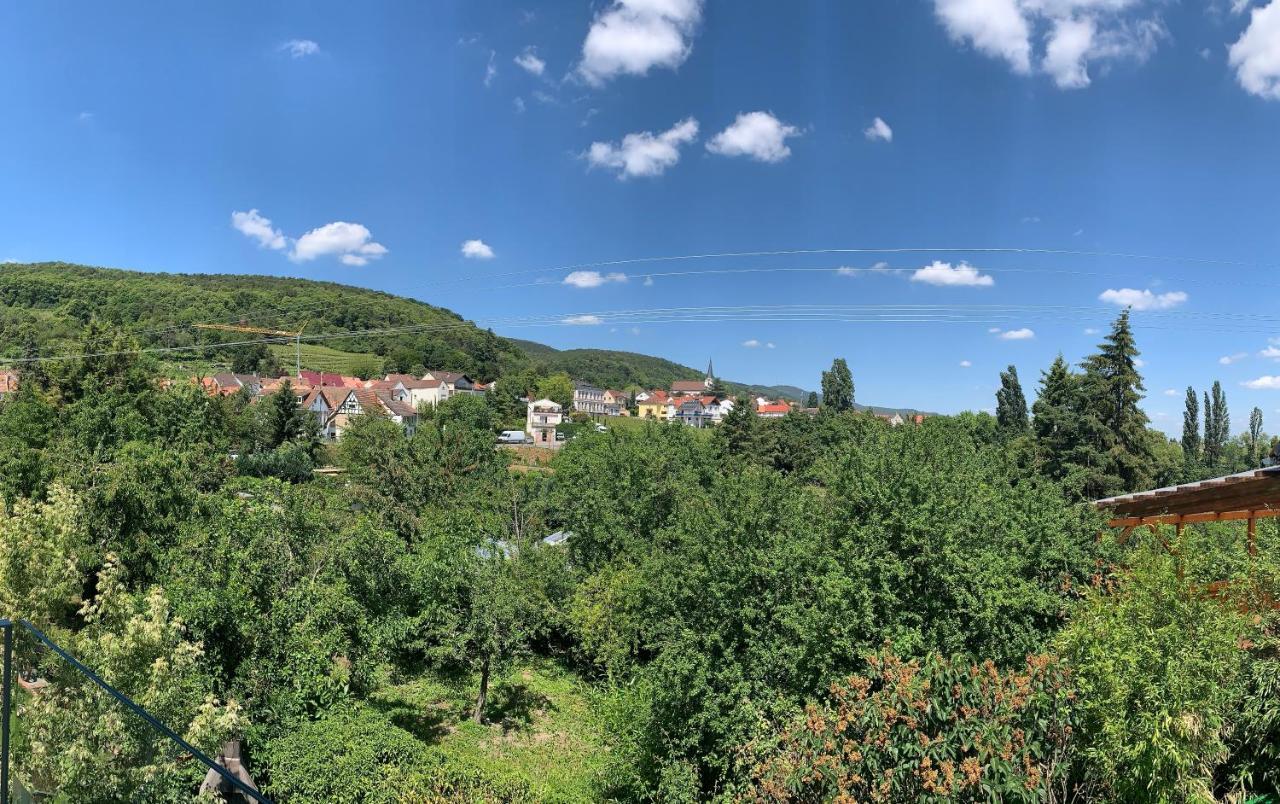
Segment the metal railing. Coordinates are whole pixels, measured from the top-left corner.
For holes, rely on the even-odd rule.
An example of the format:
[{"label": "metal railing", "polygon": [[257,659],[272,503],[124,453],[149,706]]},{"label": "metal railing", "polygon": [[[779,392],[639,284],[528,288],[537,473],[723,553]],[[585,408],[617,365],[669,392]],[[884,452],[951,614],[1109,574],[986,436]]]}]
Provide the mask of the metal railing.
[{"label": "metal railing", "polygon": [[191,744],[128,697],[101,679],[94,671],[83,664],[28,621],[21,620],[0,619],[0,627],[3,631],[3,686],[0,695],[0,804],[10,804],[10,736],[12,697],[14,628],[20,627],[45,646],[71,667],[148,724],[151,728],[179,746],[207,768],[215,772],[236,791],[261,804],[273,804],[262,793],[233,774],[226,768]]}]

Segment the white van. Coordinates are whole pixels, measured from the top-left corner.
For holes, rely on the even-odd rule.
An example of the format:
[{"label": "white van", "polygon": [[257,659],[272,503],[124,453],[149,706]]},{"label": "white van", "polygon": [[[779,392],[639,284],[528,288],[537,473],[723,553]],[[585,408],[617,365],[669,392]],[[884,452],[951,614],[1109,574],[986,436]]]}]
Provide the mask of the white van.
[{"label": "white van", "polygon": [[528,438],[526,433],[521,430],[505,430],[498,436],[498,443],[503,444],[523,444],[527,442]]}]

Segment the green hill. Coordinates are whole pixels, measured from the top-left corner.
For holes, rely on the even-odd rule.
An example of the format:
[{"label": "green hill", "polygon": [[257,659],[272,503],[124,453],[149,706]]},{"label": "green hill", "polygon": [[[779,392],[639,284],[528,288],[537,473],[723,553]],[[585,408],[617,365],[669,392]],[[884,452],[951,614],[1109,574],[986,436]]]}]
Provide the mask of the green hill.
[{"label": "green hill", "polygon": [[[33,347],[39,354],[71,353],[79,347],[85,326],[92,320],[129,333],[142,347],[166,350],[158,354],[173,373],[208,371],[228,366],[236,355],[254,347],[227,345],[261,339],[261,334],[195,329],[194,323],[239,324],[291,332],[301,329],[313,340],[303,342],[302,367],[342,372],[411,371],[426,367],[465,372],[487,381],[531,362],[603,387],[668,387],[674,380],[701,379],[705,370],[638,353],[595,349],[560,350],[535,342],[504,338],[474,325],[450,310],[392,294],[329,282],[255,275],[150,273],[58,263],[10,264],[0,265],[0,358],[16,358]],[[725,381],[729,390],[804,400],[808,392],[792,386],[758,386]],[[288,368],[294,361],[294,346],[284,338],[261,350],[261,357]]]},{"label": "green hill", "polygon": [[[160,353],[179,370],[226,364],[229,350],[215,345],[261,338],[252,334],[204,331],[190,327],[196,323],[238,323],[289,331],[304,328],[307,335],[324,338],[311,343],[328,348],[323,357],[333,359],[332,351],[374,354],[388,370],[407,371],[418,365],[466,372],[488,380],[528,359],[514,343],[481,329],[447,309],[377,291],[326,282],[266,276],[147,273],[55,263],[0,265],[0,358],[18,357],[31,343],[43,354],[76,349],[85,325],[94,319],[129,333],[145,348],[167,348],[209,344],[209,348]],[[344,331],[371,331],[366,334],[343,336]]]},{"label": "green hill", "polygon": [[[516,344],[537,363],[555,371],[563,371],[574,377],[603,387],[624,388],[635,385],[645,388],[668,387],[675,380],[703,379],[706,369],[698,369],[661,358],[632,352],[597,349],[579,349],[559,350],[535,342],[515,340]],[[768,386],[747,384],[725,380],[724,384],[733,393],[743,392],[773,397],[783,397],[803,402],[809,394],[806,390],[789,385]]]}]

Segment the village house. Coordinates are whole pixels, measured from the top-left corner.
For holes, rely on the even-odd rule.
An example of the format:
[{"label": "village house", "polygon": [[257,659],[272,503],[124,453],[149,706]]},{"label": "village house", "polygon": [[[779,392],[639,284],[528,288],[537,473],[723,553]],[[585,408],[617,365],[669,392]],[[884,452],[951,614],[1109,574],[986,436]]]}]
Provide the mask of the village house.
[{"label": "village house", "polygon": [[535,445],[544,446],[554,446],[556,442],[556,428],[563,422],[563,411],[561,406],[557,403],[548,399],[540,399],[527,404],[526,431],[531,437]]},{"label": "village house", "polygon": [[407,435],[414,435],[418,421],[417,411],[406,402],[395,399],[389,390],[364,388],[354,389],[317,389],[323,394],[328,410],[327,418],[322,422],[321,429],[322,436],[334,440],[340,439],[353,418],[363,414],[383,415],[403,426]]},{"label": "village house", "polygon": [[17,373],[8,370],[4,370],[0,372],[0,399],[17,390],[19,382],[19,377]]},{"label": "village house", "polygon": [[674,407],[671,402],[671,396],[664,390],[654,390],[645,394],[645,398],[642,402],[637,394],[637,408],[639,417],[664,421],[674,415]]},{"label": "village house", "polygon": [[756,411],[757,415],[763,418],[780,418],[785,416],[789,413],[791,409],[790,405],[784,402],[773,402],[765,401],[756,405]]},{"label": "village house", "polygon": [[670,389],[672,396],[678,396],[703,395],[715,385],[714,371],[710,359],[704,380],[679,380],[672,382]]},{"label": "village house", "polygon": [[573,391],[572,404],[574,411],[594,416],[606,415],[607,411],[604,390],[583,382],[575,382]]},{"label": "village house", "polygon": [[436,370],[427,372],[422,379],[427,380],[437,380],[441,382],[447,391],[441,397],[447,398],[459,393],[465,393],[475,395],[483,395],[486,389],[484,385],[477,382],[467,375],[460,373]]},{"label": "village house", "polygon": [[603,393],[606,415],[613,416],[626,415],[626,410],[629,398],[624,392],[616,390],[606,389]]}]

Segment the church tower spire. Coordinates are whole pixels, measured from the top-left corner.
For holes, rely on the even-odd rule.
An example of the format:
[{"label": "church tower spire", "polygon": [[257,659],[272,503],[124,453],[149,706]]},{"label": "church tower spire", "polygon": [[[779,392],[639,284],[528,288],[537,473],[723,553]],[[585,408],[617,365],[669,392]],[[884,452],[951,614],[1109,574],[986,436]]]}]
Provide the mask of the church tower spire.
[{"label": "church tower spire", "polygon": [[704,384],[707,389],[710,389],[714,384],[715,376],[711,358],[709,358]]}]

